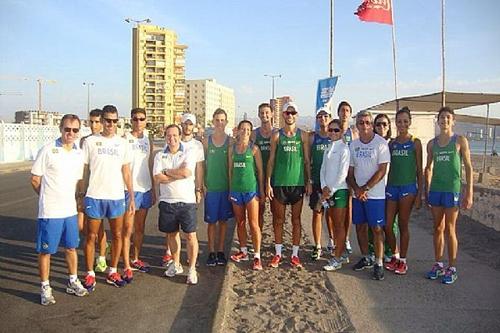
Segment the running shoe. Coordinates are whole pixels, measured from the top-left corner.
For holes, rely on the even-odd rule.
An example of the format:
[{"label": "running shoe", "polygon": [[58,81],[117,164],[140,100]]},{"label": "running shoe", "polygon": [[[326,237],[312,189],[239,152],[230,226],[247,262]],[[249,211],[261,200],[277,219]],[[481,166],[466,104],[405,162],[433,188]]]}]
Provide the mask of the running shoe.
[{"label": "running shoe", "polygon": [[217,252],[217,257],[216,264],[219,266],[225,266],[227,264],[227,260],[225,256],[224,252]]},{"label": "running shoe", "polygon": [[188,285],[196,285],[198,282],[198,275],[195,268],[190,268],[188,272],[188,273],[187,277],[186,282]]},{"label": "running shoe", "polygon": [[69,281],[68,281],[66,289],[66,293],[75,295],[80,297],[88,295],[89,293],[87,289],[83,287],[83,286],[80,281],[80,280],[77,279],[76,281],[72,283]]},{"label": "running shoe", "polygon": [[342,268],[342,260],[340,259],[336,259],[334,256],[333,258],[329,260],[327,265],[323,266],[323,270],[328,271],[334,271],[339,269]]},{"label": "running shoe", "polygon": [[96,262],[95,269],[93,269],[97,272],[102,273],[106,272],[108,266],[107,265],[106,260],[107,259],[98,257]]},{"label": "running shoe", "polygon": [[181,264],[176,264],[174,261],[171,265],[170,264],[164,274],[167,277],[174,277],[175,275],[182,274],[183,272],[183,268]]},{"label": "running shoe", "polygon": [[56,303],[55,299],[52,294],[52,288],[49,286],[42,286],[41,289],[41,305],[47,306],[48,305],[54,304]]},{"label": "running shoe", "polygon": [[292,256],[291,258],[291,262],[290,262],[293,268],[294,267],[295,267],[299,269],[302,269],[303,267],[298,256]]},{"label": "running shoe", "polygon": [[373,266],[373,262],[370,258],[364,257],[362,257],[358,262],[358,263],[353,266],[353,269],[357,271],[360,271],[367,268],[372,268]]},{"label": "running shoe", "polygon": [[392,260],[392,256],[393,255],[389,256],[386,254],[384,254],[384,263],[388,263]]},{"label": "running shoe", "polygon": [[130,284],[133,280],[133,274],[132,269],[125,269],[122,276],[122,280],[123,280],[128,284]]},{"label": "running shoe", "polygon": [[384,263],[384,268],[389,271],[395,271],[395,270],[398,266],[399,260],[395,258],[397,257],[392,257],[390,261]]},{"label": "running shoe", "polygon": [[260,258],[254,258],[253,261],[253,270],[255,270],[259,271],[263,270],[262,264]]},{"label": "running shoe", "polygon": [[399,260],[394,271],[396,274],[401,275],[405,275],[407,273],[408,267],[406,262],[401,262],[403,261]]},{"label": "running shoe", "polygon": [[312,252],[311,257],[312,260],[315,261],[319,260],[321,256],[322,252],[321,248],[319,248],[315,247]]},{"label": "running shoe", "polygon": [[437,263],[435,263],[432,268],[427,274],[427,278],[433,280],[437,279],[445,274],[443,266]]},{"label": "running shoe", "polygon": [[111,273],[107,275],[106,282],[109,284],[119,288],[123,287],[126,285],[126,281],[123,280],[120,275],[116,272],[115,273]]},{"label": "running shoe", "polygon": [[346,252],[340,257],[340,261],[343,263],[341,264],[349,264],[350,262],[349,257],[347,252]]},{"label": "running shoe", "polygon": [[245,253],[241,251],[238,252],[230,256],[230,259],[238,263],[242,261],[248,261],[249,259],[249,257],[248,253]]},{"label": "running shoe", "polygon": [[85,279],[83,285],[85,289],[87,289],[88,292],[90,292],[94,291],[96,284],[95,276],[88,274],[85,277]]},{"label": "running shoe", "polygon": [[332,254],[335,249],[335,245],[333,240],[331,239],[330,238],[327,246],[327,251],[331,253]]},{"label": "running shoe", "polygon": [[372,279],[382,281],[380,280],[384,280],[384,269],[382,265],[375,264],[374,266]]},{"label": "running shoe", "polygon": [[353,251],[352,250],[351,244],[349,240],[345,242],[345,248],[348,254],[352,254]]},{"label": "running shoe", "polygon": [[217,258],[215,253],[214,252],[210,252],[206,262],[207,267],[208,266],[213,267],[217,265]]},{"label": "running shoe", "polygon": [[272,259],[268,266],[273,268],[277,268],[279,266],[281,259],[281,255],[275,255]]},{"label": "running shoe", "polygon": [[456,269],[453,267],[448,267],[445,271],[444,275],[442,278],[442,283],[447,284],[453,284],[456,280],[458,277]]},{"label": "running shoe", "polygon": [[162,266],[164,267],[168,267],[173,261],[173,257],[171,256],[173,255],[167,254],[162,257]]},{"label": "running shoe", "polygon": [[138,259],[139,260],[134,260],[132,263],[132,270],[134,270],[142,272],[147,273],[150,271],[150,267],[148,263],[144,262],[143,261]]}]

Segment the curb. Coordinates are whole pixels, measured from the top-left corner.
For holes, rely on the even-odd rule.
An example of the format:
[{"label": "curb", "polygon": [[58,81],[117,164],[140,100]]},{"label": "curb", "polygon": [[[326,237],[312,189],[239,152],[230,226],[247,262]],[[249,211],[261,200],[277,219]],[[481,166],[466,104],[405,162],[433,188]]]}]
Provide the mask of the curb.
[{"label": "curb", "polygon": [[33,162],[34,161],[28,161],[30,162],[22,163],[7,163],[4,165],[0,164],[0,174],[8,174],[18,172],[31,170]]}]

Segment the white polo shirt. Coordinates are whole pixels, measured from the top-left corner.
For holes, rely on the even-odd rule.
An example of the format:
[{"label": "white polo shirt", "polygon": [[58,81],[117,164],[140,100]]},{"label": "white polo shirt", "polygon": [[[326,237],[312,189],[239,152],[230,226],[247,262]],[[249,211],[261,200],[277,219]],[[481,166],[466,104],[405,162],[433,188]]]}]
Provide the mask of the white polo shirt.
[{"label": "white polo shirt", "polygon": [[199,141],[193,138],[191,140],[187,141],[182,141],[182,144],[186,152],[187,153],[191,151],[192,151],[192,153],[195,157],[196,162],[201,162],[205,160],[204,155],[204,151],[203,144]]},{"label": "white polo shirt", "polygon": [[161,174],[164,169],[177,169],[185,162],[187,167],[191,172],[191,176],[165,184],[160,183],[159,190],[160,192],[159,201],[163,201],[169,203],[176,203],[180,202],[187,203],[196,203],[194,178],[196,163],[196,158],[192,150],[190,152],[184,148],[183,143],[180,143],[180,148],[176,153],[171,154],[168,145],[164,150],[157,153],[154,160],[153,174],[156,175]]},{"label": "white polo shirt", "polygon": [[83,171],[83,152],[75,143],[70,151],[63,148],[62,140],[59,138],[41,148],[33,165],[31,172],[33,175],[41,177],[41,185],[39,199],[39,205],[38,218],[66,218],[77,214],[77,209],[75,196],[77,180],[82,179]]},{"label": "white polo shirt", "polygon": [[[373,139],[369,142],[365,144],[359,139],[354,140],[349,147],[350,149],[350,166],[354,166],[354,175],[358,186],[362,186],[377,172],[379,164],[390,163],[391,157],[387,141],[375,133]],[[372,188],[368,192],[368,199],[385,199],[385,191],[387,171],[383,178]]]},{"label": "white polo shirt", "polygon": [[132,176],[133,188],[135,192],[148,192],[152,187],[151,177],[149,169],[150,145],[150,141],[148,136],[145,132],[142,138],[137,138],[130,133],[126,133],[125,137],[131,152],[131,163],[130,167]]},{"label": "white polo shirt", "polygon": [[131,156],[129,146],[126,140],[119,136],[115,135],[109,138],[105,137],[100,134],[89,136],[83,143],[84,163],[89,165],[90,173],[89,185],[87,191],[86,196],[96,199],[119,200],[125,198],[124,193],[124,183],[122,173],[122,166],[131,163]]}]

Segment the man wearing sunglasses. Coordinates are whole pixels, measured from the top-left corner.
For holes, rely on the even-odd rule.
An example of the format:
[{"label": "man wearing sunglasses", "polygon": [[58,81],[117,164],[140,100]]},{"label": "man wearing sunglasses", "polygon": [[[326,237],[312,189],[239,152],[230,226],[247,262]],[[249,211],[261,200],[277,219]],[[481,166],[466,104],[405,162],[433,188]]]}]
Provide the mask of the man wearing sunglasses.
[{"label": "man wearing sunglasses", "polygon": [[[153,179],[152,170],[154,158],[152,149],[153,145],[151,137],[146,133],[146,111],[142,108],[135,108],[131,110],[132,131],[125,135],[131,154],[131,162],[130,166],[132,178],[133,194],[129,192],[125,189],[125,201],[128,206],[131,196],[134,196],[135,210],[134,214],[125,214],[124,218],[123,239],[123,249],[124,271],[122,278],[128,283],[132,282],[133,276],[132,270],[136,270],[142,272],[149,272],[150,268],[148,263],[144,262],[139,258],[144,236],[144,231],[147,214],[149,209],[155,204],[156,196]],[[130,257],[131,237],[133,237],[133,261],[130,263]]]},{"label": "man wearing sunglasses", "polygon": [[359,139],[354,140],[350,146],[350,164],[347,181],[354,192],[353,205],[353,223],[356,227],[357,238],[363,258],[354,266],[354,270],[361,270],[373,267],[373,261],[368,252],[368,226],[372,231],[374,236],[375,254],[376,260],[373,272],[373,280],[384,280],[384,275],[382,263],[383,257],[383,243],[385,220],[385,189],[387,169],[390,162],[390,154],[388,145],[385,139],[374,133],[372,113],[361,111],[356,115],[356,124],[359,134]]},{"label": "man wearing sunglasses", "polygon": [[296,121],[298,109],[295,103],[291,102],[284,105],[282,115],[284,119],[285,126],[271,136],[271,150],[267,167],[266,188],[268,198],[271,200],[276,253],[269,265],[274,268],[278,267],[282,259],[283,227],[285,220],[286,204],[292,205],[292,250],[291,263],[292,267],[302,268],[298,253],[301,236],[301,222],[300,217],[302,209],[304,192],[309,196],[311,192],[308,134],[296,127]]},{"label": "man wearing sunglasses", "polygon": [[41,305],[50,305],[56,302],[49,283],[50,263],[51,255],[57,252],[59,244],[65,247],[65,253],[68,270],[69,280],[65,292],[79,296],[84,296],[88,294],[87,290],[83,287],[77,276],[77,254],[76,249],[79,245],[79,234],[77,212],[77,206],[75,198],[77,184],[82,177],[83,171],[83,156],[82,152],[75,143],[80,129],[80,119],[75,115],[68,114],[63,116],[60,125],[61,137],[43,147],[39,152],[31,170],[31,183],[34,190],[39,196],[39,206],[37,228],[36,249],[39,254],[38,260],[41,285]]},{"label": "man wearing sunglasses", "polygon": [[127,207],[125,202],[124,185],[129,193],[133,193],[132,181],[130,168],[131,156],[127,141],[116,134],[118,118],[118,112],[115,106],[107,105],[103,108],[103,130],[101,134],[94,135],[86,139],[83,146],[85,168],[84,175],[86,194],[84,203],[86,215],[88,216],[88,231],[84,250],[88,272],[86,276],[84,286],[91,292],[95,287],[95,272],[93,271],[95,246],[98,231],[104,217],[109,220],[112,237],[111,261],[106,282],[117,287],[123,287],[126,283],[117,272],[117,268],[122,248],[122,242],[123,217],[124,213],[133,214],[135,210],[135,198],[131,195]]}]

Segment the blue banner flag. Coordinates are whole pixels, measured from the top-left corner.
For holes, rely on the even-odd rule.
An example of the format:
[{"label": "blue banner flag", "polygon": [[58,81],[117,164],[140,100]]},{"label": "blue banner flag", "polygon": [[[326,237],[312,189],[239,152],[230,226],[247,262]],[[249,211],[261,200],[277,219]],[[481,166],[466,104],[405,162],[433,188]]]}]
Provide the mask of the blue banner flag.
[{"label": "blue banner flag", "polygon": [[331,102],[336,86],[338,80],[338,76],[333,76],[335,77],[331,77],[324,79],[318,81],[317,95],[316,106],[316,110],[327,105],[327,107],[330,107]]}]

